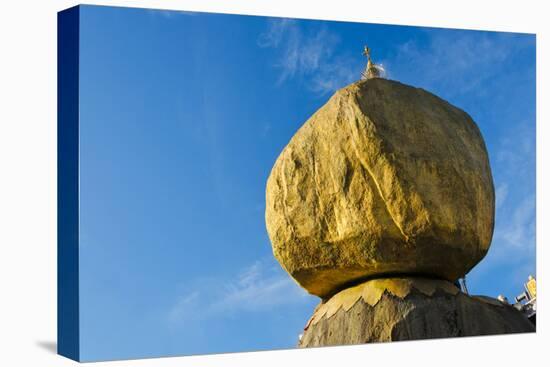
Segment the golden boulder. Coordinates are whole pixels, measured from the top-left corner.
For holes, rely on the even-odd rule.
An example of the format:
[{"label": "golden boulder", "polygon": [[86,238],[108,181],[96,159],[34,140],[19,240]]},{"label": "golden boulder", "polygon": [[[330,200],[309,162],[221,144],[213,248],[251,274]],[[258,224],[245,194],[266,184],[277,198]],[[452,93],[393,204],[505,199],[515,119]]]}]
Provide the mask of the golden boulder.
[{"label": "golden boulder", "polygon": [[310,293],[326,299],[341,290],[371,277],[403,275],[435,277],[453,281],[465,274],[486,255],[491,241],[494,224],[494,187],[486,148],[478,127],[468,114],[425,90],[384,79],[374,78],[354,83],[340,90],[301,127],[279,156],[268,179],[266,193],[266,223],[275,256],[287,272]]}]

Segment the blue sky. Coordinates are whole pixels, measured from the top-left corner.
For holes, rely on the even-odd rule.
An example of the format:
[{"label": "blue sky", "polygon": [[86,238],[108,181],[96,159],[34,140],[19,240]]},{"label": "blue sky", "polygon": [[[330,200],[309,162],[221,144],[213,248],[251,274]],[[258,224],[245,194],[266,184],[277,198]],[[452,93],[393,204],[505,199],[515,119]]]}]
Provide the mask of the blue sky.
[{"label": "blue sky", "polygon": [[265,183],[274,161],[296,130],[338,89],[358,79],[365,62],[361,54],[363,45],[368,42],[375,60],[383,63],[389,78],[429,90],[468,112],[479,125],[488,147],[497,196],[497,214],[494,239],[488,256],[467,276],[471,293],[495,296],[501,293],[511,298],[522,291],[522,282],[535,271],[535,39],[533,35],[284,19],[138,9],[84,6],[81,10],[80,103],[80,215],[81,354],[84,361],[291,348],[319,300],[297,286],[274,260],[264,222]]}]

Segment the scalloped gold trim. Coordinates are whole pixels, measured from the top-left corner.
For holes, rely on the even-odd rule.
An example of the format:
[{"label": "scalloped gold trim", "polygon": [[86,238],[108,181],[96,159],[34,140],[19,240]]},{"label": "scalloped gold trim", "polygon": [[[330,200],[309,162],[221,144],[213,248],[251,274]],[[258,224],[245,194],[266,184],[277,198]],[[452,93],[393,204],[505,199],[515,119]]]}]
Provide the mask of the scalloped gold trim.
[{"label": "scalloped gold trim", "polygon": [[342,308],[347,312],[351,309],[360,298],[371,306],[375,306],[380,300],[385,291],[397,297],[403,299],[410,293],[413,288],[425,295],[432,296],[438,288],[439,289],[449,294],[456,295],[460,290],[450,282],[442,280],[421,278],[385,278],[383,279],[373,279],[356,286],[348,288],[338,293],[332,297],[325,303],[320,303],[315,310],[314,313],[308,322],[306,328],[311,324],[315,324],[320,321],[323,317],[330,318]]}]

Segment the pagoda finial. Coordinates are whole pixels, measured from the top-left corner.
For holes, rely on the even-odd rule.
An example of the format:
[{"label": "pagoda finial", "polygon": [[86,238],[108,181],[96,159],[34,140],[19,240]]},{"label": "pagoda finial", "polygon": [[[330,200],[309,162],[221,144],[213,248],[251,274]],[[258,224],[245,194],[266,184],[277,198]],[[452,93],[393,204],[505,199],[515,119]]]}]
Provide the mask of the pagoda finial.
[{"label": "pagoda finial", "polygon": [[365,69],[361,74],[361,80],[365,80],[374,78],[378,78],[383,74],[381,73],[385,72],[384,68],[380,65],[373,63],[371,59],[371,52],[370,48],[366,45],[365,44],[363,52],[363,55],[367,57],[368,60],[367,65]]}]

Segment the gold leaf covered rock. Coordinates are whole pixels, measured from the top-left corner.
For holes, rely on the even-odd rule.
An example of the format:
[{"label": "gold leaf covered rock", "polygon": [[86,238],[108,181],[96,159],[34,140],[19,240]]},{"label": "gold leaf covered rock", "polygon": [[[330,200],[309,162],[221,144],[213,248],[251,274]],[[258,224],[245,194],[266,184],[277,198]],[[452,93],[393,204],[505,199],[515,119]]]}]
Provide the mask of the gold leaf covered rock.
[{"label": "gold leaf covered rock", "polygon": [[310,293],[325,298],[359,280],[374,276],[401,274],[434,276],[453,281],[465,274],[485,256],[491,241],[494,224],[494,188],[486,148],[479,129],[469,115],[427,91],[385,79],[375,78],[354,83],[340,90],[301,127],[277,159],[267,182],[266,197],[266,223],[275,256],[287,272]]}]

